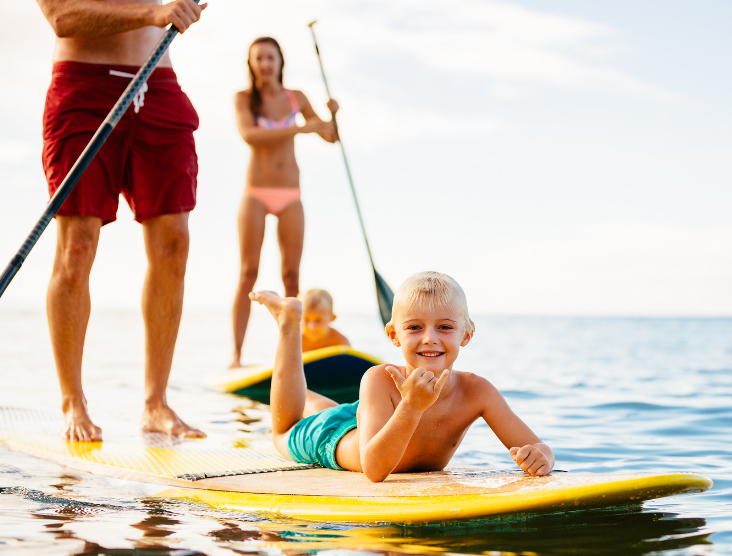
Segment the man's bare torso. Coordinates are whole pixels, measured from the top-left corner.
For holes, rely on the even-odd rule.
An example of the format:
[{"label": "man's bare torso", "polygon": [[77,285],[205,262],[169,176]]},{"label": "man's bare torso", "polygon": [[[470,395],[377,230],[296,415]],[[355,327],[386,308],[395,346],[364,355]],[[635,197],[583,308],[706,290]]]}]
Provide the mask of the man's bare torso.
[{"label": "man's bare torso", "polygon": [[[102,37],[89,38],[73,37],[57,37],[53,55],[53,62],[72,61],[89,63],[140,66],[144,63],[165,31],[165,29],[153,26],[147,26],[134,30]],[[109,4],[141,4],[156,5],[161,4],[161,0],[102,0]],[[169,55],[166,51],[158,67],[171,67],[172,63]]]}]

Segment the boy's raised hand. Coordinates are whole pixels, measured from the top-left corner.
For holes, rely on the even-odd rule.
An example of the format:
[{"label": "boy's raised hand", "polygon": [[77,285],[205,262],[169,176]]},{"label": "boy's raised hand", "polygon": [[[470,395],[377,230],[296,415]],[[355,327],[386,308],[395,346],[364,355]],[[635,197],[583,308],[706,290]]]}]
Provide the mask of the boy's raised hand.
[{"label": "boy's raised hand", "polygon": [[408,376],[404,376],[407,372],[406,367],[398,368],[394,366],[387,366],[386,369],[390,374],[402,396],[403,401],[418,411],[423,412],[433,404],[438,398],[444,386],[448,379],[450,371],[446,368],[438,379],[433,373],[423,368],[414,369]]},{"label": "boy's raised hand", "polygon": [[541,449],[537,446],[532,444],[528,444],[520,448],[516,447],[510,448],[510,454],[512,458],[519,466],[522,470],[531,475],[538,476],[546,475],[552,470],[552,465],[547,457]]}]

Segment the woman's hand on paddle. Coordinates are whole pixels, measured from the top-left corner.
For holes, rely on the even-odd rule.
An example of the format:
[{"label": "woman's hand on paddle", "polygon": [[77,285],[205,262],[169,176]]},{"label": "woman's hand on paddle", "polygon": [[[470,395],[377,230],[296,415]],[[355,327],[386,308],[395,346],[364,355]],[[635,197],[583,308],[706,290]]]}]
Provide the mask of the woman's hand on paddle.
[{"label": "woman's hand on paddle", "polygon": [[438,379],[433,373],[422,368],[415,369],[405,377],[407,373],[406,367],[398,368],[394,366],[387,366],[386,369],[390,374],[402,396],[403,402],[412,407],[418,411],[423,412],[432,405],[438,398],[443,388],[449,377],[450,370],[444,370]]},{"label": "woman's hand on paddle", "polygon": [[334,143],[336,139],[335,124],[331,121],[327,122],[317,119],[311,119],[298,129],[300,133],[316,133],[322,137],[326,142]]},{"label": "woman's hand on paddle", "polygon": [[327,107],[334,117],[336,113],[339,109],[339,104],[334,99],[330,99],[327,103]]},{"label": "woman's hand on paddle", "polygon": [[548,475],[552,468],[552,464],[549,459],[539,446],[534,444],[529,444],[520,448],[516,447],[510,448],[510,454],[512,458],[519,466],[522,470],[531,475],[536,476]]},{"label": "woman's hand on paddle", "polygon": [[206,3],[200,5],[192,0],[175,0],[171,2],[163,5],[151,6],[155,11],[153,13],[153,25],[160,27],[165,27],[170,24],[174,25],[182,35],[188,27],[200,19],[201,12],[207,7]]}]

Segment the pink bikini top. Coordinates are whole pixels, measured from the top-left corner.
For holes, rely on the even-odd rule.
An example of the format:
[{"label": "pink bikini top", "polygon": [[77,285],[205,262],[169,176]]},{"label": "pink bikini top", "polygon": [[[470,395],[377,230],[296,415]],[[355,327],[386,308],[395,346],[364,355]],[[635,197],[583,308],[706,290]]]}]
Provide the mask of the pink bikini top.
[{"label": "pink bikini top", "polygon": [[256,120],[257,127],[265,129],[281,129],[293,127],[296,125],[296,116],[299,112],[299,105],[292,90],[283,89],[287,95],[293,110],[290,115],[285,118],[285,119],[277,121],[268,119],[258,114]]}]

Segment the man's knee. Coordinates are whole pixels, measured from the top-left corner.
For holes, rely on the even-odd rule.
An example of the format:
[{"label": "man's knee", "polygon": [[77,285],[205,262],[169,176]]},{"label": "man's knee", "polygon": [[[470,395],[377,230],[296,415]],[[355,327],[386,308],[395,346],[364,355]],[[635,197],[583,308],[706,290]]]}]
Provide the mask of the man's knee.
[{"label": "man's knee", "polygon": [[185,273],[189,250],[189,234],[187,226],[181,225],[170,225],[158,230],[156,236],[149,247],[149,254],[150,264],[155,267],[163,269],[172,274],[178,274],[182,280]]},{"label": "man's knee", "polygon": [[94,261],[96,250],[96,240],[94,235],[83,233],[71,233],[60,236],[56,253],[53,270],[54,277],[73,284],[82,282],[88,279]]}]

